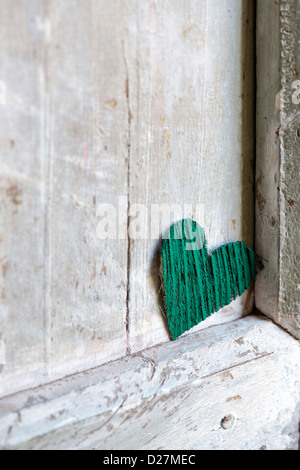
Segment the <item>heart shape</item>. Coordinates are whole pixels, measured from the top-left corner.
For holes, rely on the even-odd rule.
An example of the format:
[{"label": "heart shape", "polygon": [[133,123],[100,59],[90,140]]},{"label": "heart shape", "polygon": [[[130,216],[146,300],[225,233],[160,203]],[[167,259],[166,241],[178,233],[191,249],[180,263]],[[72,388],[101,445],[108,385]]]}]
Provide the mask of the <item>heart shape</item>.
[{"label": "heart shape", "polygon": [[239,295],[249,288],[257,273],[257,269],[263,269],[259,256],[243,242],[228,243],[214,250],[209,256],[204,231],[197,222],[190,219],[183,219],[172,226],[164,238],[161,254],[161,271],[168,325],[172,338],[175,339],[183,333],[199,323],[221,308],[227,305]]}]

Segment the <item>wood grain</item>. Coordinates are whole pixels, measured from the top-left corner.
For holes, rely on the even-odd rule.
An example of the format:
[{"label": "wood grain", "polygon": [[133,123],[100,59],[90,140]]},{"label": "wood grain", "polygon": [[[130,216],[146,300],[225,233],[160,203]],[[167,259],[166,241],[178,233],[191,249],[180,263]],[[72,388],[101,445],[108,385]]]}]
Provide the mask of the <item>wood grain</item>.
[{"label": "wood grain", "polygon": [[1,316],[0,331],[7,350],[7,360],[1,371],[0,395],[6,394],[103,363],[126,354],[127,240],[100,240],[95,232],[98,224],[97,208],[102,202],[117,207],[119,195],[127,195],[128,121],[125,66],[121,34],[126,34],[126,8],[122,8],[123,2],[90,1],[38,1],[6,2],[0,21],[3,46],[1,79],[6,82],[7,104],[1,107],[3,118],[0,134],[2,148],[1,163]]},{"label": "wood grain", "polygon": [[[100,240],[97,236],[97,208],[102,202],[118,208],[118,196],[127,194],[127,118],[126,73],[123,57],[122,35],[123,15],[126,11],[119,2],[94,1],[82,2],[70,2],[58,1],[51,5],[50,14],[53,31],[52,49],[49,53],[49,68],[52,122],[51,135],[48,225],[48,329],[49,359],[56,370],[61,362],[64,374],[75,369],[89,368],[125,354],[126,350],[126,293],[127,271],[127,240]],[[115,26],[110,25],[113,17]]]},{"label": "wood grain", "polygon": [[287,333],[265,318],[250,316],[237,321],[207,329],[177,340],[110,363],[88,372],[77,374],[44,386],[8,397],[0,400],[0,438],[1,448],[37,449],[150,449],[219,449],[248,450],[263,449],[272,450],[297,449],[299,437],[299,342]]},{"label": "wood grain", "polygon": [[22,376],[22,385],[28,383],[24,375],[43,364],[45,356],[44,308],[45,296],[45,237],[46,227],[45,218],[47,166],[48,162],[46,137],[47,121],[47,100],[45,88],[44,66],[47,40],[43,28],[45,16],[45,3],[34,0],[29,7],[28,2],[21,0],[16,8],[16,2],[2,2],[0,22],[1,42],[1,79],[6,85],[6,101],[1,107],[0,143],[1,147],[0,180],[0,264],[0,335],[6,346],[6,364],[0,367],[0,395],[6,394],[13,390],[13,381],[16,376]]},{"label": "wood grain", "polygon": [[[1,83],[5,83],[6,105],[0,104],[3,115],[0,138],[3,151],[1,157],[1,226],[0,235],[1,267],[0,274],[1,314],[0,333],[7,349],[7,361],[1,368],[0,396],[86,369],[170,339],[158,303],[160,299],[157,259],[161,234],[170,223],[152,228],[146,240],[133,240],[130,235],[136,218],[136,204],[143,203],[151,216],[151,204],[191,204],[188,215],[196,217],[196,204],[205,209],[204,226],[211,249],[226,241],[242,240],[252,245],[253,225],[251,167],[253,136],[251,129],[252,90],[251,53],[253,21],[251,2],[224,1],[221,8],[217,1],[145,1],[47,0],[28,2],[4,2],[0,23],[0,31],[3,45]],[[110,204],[125,224],[120,239],[101,240],[97,235],[101,204]],[[251,310],[253,299],[251,290],[203,324],[201,328],[235,319]],[[125,204],[123,212],[118,214],[120,197]]]},{"label": "wood grain", "polygon": [[[253,140],[254,136],[253,119],[253,3],[248,2],[204,0],[198,1],[173,1],[137,2],[135,28],[126,39],[125,50],[128,64],[131,141],[130,150],[130,206],[138,203],[145,204],[149,209],[148,223],[154,223],[150,212],[151,204],[171,206],[176,204],[183,209],[184,204],[193,205],[185,217],[195,218],[205,230],[209,248],[213,249],[225,242],[241,240],[252,246],[254,225],[253,212]],[[168,221],[163,221],[155,233],[156,239],[136,239],[130,241],[129,326],[129,350],[136,351],[169,339],[163,317],[157,303],[161,304],[159,270],[159,258],[160,238],[180,216],[172,214]],[[197,327],[204,328],[215,323],[222,323],[240,317],[247,311],[247,294]],[[130,222],[137,217],[133,206]],[[200,216],[196,212],[197,203],[201,206]]]},{"label": "wood grain", "polygon": [[257,33],[258,55],[257,129],[256,201],[256,248],[259,254],[267,260],[266,269],[259,274],[255,287],[256,306],[265,314],[269,316],[300,339],[299,266],[299,248],[300,240],[299,222],[300,218],[299,199],[299,153],[300,103],[293,99],[299,71],[299,31],[298,24],[300,12],[300,2],[283,0],[279,2],[258,1],[258,24]]}]

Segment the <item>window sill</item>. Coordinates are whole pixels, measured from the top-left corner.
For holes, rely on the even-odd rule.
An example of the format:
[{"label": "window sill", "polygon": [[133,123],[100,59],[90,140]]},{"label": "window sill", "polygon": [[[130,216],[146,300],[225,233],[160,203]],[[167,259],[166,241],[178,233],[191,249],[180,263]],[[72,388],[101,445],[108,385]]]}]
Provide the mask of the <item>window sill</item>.
[{"label": "window sill", "polygon": [[296,449],[298,444],[299,400],[299,369],[300,349],[298,341],[265,317],[250,315],[234,322],[212,327],[112,362],[91,370],[70,376],[58,381],[0,399],[0,444],[3,449],[17,448],[22,449],[180,449]]}]

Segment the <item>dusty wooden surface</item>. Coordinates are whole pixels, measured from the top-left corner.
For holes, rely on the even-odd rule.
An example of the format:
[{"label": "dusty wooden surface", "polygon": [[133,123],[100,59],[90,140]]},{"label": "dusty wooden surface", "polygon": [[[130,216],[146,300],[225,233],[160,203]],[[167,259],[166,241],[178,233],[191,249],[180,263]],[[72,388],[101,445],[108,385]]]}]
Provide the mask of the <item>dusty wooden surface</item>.
[{"label": "dusty wooden surface", "polygon": [[[231,0],[169,1],[136,2],[136,14],[130,34],[125,41],[125,50],[128,66],[130,121],[130,203],[159,204],[191,204],[195,206],[185,215],[197,218],[195,204],[201,204],[203,211],[198,221],[205,229],[209,247],[213,248],[225,242],[240,240],[252,244],[254,226],[252,205],[253,145],[253,2]],[[129,351],[136,351],[169,339],[160,310],[157,306],[157,296],[160,286],[158,277],[159,243],[155,240],[131,240],[129,256],[130,269],[129,288]],[[238,318],[252,306],[245,295],[203,323],[200,328]],[[165,233],[170,224],[163,222],[155,236]],[[171,221],[179,220],[172,217]]]},{"label": "dusty wooden surface", "polygon": [[118,195],[127,193],[127,123],[126,72],[121,38],[116,40],[117,28],[111,28],[111,17],[120,28],[124,27],[122,2],[89,1],[85,2],[13,1],[2,3],[0,23],[2,38],[1,73],[7,89],[6,105],[1,107],[2,115],[0,136],[1,146],[1,311],[0,333],[6,344],[7,357],[1,373],[0,394],[4,394],[99,364],[126,354],[126,342],[127,240],[99,240],[96,236],[97,219],[96,208],[101,201],[118,205]]},{"label": "dusty wooden surface", "polygon": [[[150,204],[202,204],[205,212],[202,222],[211,248],[228,241],[242,240],[253,245],[252,179],[253,149],[253,41],[252,2],[235,0],[168,1],[108,0],[13,0],[1,2],[0,29],[1,45],[1,113],[0,140],[1,147],[0,314],[0,336],[6,347],[6,363],[0,366],[0,396],[90,368],[169,339],[158,304],[157,240],[128,240],[128,232],[122,240],[99,240],[96,230],[99,220],[98,205],[110,203],[118,208],[120,196],[129,197],[129,207],[125,206],[125,223],[134,221],[134,204],[143,203],[150,210]],[[252,309],[251,291],[211,318],[199,328],[236,319]],[[164,226],[154,232],[157,239],[168,226]]]},{"label": "dusty wooden surface", "polygon": [[300,153],[299,149],[300,139],[300,102],[298,89],[300,85],[299,41],[300,37],[299,25],[300,11],[300,0],[274,2],[270,0],[259,0],[258,5],[257,50],[258,54],[257,135],[256,186],[256,251],[268,261],[265,265],[266,269],[259,274],[255,286],[256,305],[263,313],[267,314],[297,337],[300,338],[300,307],[299,272],[300,220],[299,189]]},{"label": "dusty wooden surface", "polygon": [[165,344],[110,363],[93,370],[68,377],[62,380],[17,394],[0,400],[0,444],[2,448],[37,449],[198,449],[263,449],[272,450],[297,449],[299,437],[299,369],[300,349],[298,341],[265,317],[249,316],[243,319],[204,330]]}]

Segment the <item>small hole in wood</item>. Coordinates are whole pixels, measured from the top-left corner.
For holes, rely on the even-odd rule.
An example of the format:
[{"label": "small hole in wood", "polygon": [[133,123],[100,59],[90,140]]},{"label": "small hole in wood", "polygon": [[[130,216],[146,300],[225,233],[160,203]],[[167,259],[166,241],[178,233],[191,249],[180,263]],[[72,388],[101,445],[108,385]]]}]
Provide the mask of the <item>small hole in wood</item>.
[{"label": "small hole in wood", "polygon": [[229,429],[234,425],[236,418],[231,414],[227,414],[221,421],[221,427],[224,429]]}]

